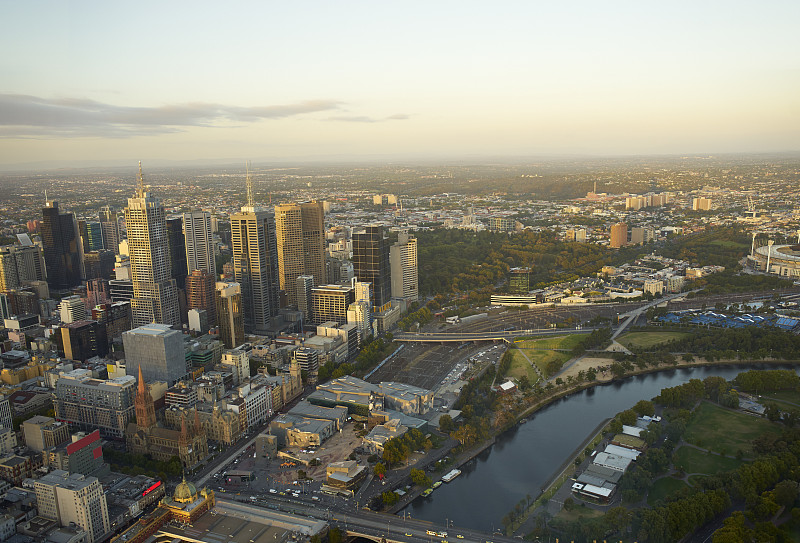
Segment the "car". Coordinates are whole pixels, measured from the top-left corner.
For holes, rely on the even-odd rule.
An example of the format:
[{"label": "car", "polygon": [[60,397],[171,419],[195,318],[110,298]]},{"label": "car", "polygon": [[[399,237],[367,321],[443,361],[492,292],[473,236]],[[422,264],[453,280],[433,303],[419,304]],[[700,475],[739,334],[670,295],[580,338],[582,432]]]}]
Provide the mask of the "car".
[{"label": "car", "polygon": [[413,534],[409,533],[405,533],[405,536],[408,537],[413,537]]},{"label": "car", "polygon": [[464,539],[464,536],[460,534],[458,534],[455,536],[459,539]]}]

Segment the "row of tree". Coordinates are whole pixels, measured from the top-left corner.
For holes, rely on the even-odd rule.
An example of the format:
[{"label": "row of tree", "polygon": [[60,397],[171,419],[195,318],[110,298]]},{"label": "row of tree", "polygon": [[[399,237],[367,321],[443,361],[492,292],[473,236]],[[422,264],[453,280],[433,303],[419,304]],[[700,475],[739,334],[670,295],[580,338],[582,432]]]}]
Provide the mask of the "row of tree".
[{"label": "row of tree", "polygon": [[424,435],[420,430],[413,428],[402,435],[391,439],[385,442],[382,458],[390,466],[398,464],[408,458],[412,451],[419,450],[429,451],[433,446],[431,440]]}]

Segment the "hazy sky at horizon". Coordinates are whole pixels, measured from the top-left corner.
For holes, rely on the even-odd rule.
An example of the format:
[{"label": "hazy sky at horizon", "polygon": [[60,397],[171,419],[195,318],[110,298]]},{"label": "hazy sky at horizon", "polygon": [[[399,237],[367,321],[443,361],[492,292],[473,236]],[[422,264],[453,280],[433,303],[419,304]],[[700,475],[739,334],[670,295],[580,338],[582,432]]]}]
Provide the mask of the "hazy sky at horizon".
[{"label": "hazy sky at horizon", "polygon": [[1,2],[0,17],[6,24],[0,38],[0,165],[29,162],[119,160],[164,160],[389,156],[428,156],[587,154],[635,154],[800,151],[800,40],[797,36],[800,1],[653,2],[637,1],[507,2],[287,2]]}]

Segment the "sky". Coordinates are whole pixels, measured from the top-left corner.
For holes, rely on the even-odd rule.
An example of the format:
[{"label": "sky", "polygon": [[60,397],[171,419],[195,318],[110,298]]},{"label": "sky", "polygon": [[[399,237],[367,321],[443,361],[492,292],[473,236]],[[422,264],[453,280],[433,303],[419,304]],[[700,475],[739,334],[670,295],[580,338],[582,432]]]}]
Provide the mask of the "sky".
[{"label": "sky", "polygon": [[800,151],[800,1],[781,1],[515,1],[497,2],[441,1],[365,2],[337,1],[182,2],[34,1],[0,3],[0,51],[0,166],[145,162],[150,165],[174,161],[321,160],[664,154]]}]

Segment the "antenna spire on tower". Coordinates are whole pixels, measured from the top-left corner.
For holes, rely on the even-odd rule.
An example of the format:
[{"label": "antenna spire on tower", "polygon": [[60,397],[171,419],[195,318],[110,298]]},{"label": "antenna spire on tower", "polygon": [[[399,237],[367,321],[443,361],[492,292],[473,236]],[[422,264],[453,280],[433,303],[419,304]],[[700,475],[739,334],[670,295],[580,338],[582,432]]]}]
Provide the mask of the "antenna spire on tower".
[{"label": "antenna spire on tower", "polygon": [[142,171],[142,164],[139,160],[139,167],[137,177],[137,189],[139,198],[144,197],[144,177]]},{"label": "antenna spire on tower", "polygon": [[252,179],[250,173],[250,168],[249,170],[250,163],[248,160],[246,163],[246,183],[247,199],[247,203],[248,207],[254,207],[254,199],[252,185]]}]

